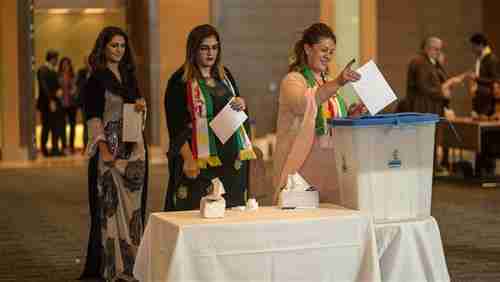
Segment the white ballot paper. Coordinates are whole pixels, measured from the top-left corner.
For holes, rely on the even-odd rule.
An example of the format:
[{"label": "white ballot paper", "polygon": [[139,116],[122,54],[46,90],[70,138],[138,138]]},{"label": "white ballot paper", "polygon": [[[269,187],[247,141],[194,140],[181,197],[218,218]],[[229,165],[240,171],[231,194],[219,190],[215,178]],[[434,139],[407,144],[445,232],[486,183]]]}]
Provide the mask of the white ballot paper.
[{"label": "white ballot paper", "polygon": [[371,114],[374,115],[391,103],[397,99],[395,94],[374,62],[371,60],[364,65],[356,70],[361,75],[361,79],[356,82],[352,82],[352,86]]},{"label": "white ballot paper", "polygon": [[214,117],[210,123],[210,127],[211,127],[215,134],[223,144],[231,137],[234,133],[243,123],[248,117],[244,111],[239,111],[232,109],[231,104],[234,99],[234,96],[221,111]]},{"label": "white ballot paper", "polygon": [[135,104],[129,103],[124,103],[123,106],[123,118],[122,141],[125,142],[140,142],[142,139],[142,127],[143,119],[142,112],[135,112]]}]

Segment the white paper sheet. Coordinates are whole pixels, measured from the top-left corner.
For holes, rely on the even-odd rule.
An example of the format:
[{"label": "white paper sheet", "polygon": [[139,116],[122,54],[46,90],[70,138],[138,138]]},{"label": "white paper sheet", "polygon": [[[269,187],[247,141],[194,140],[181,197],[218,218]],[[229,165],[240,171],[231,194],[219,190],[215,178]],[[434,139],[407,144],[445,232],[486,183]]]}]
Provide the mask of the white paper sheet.
[{"label": "white paper sheet", "polygon": [[223,144],[231,137],[234,133],[243,123],[248,117],[244,111],[237,111],[231,108],[231,103],[234,99],[233,97],[224,108],[214,117],[210,123],[210,127],[211,127],[215,134]]},{"label": "white paper sheet", "polygon": [[142,138],[142,124],[143,120],[142,116],[142,112],[135,112],[135,104],[129,103],[123,104],[123,121],[122,142],[140,142]]},{"label": "white paper sheet", "polygon": [[374,115],[383,109],[388,105],[397,99],[395,94],[374,62],[371,60],[356,71],[361,75],[361,80],[351,83],[356,92],[371,114]]}]

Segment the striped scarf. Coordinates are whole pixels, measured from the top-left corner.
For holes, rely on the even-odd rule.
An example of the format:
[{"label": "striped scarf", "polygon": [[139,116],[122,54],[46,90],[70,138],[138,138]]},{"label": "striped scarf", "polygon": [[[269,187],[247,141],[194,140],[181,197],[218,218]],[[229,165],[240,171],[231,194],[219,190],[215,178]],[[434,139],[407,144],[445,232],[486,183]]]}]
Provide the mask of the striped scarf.
[{"label": "striped scarf", "polygon": [[[343,118],[348,116],[347,112],[347,108],[344,99],[338,95],[334,95],[336,96],[330,98],[318,107],[318,112],[316,116],[315,127],[315,131],[317,135],[321,136],[327,134],[327,120],[334,118]],[[309,69],[306,65],[303,69],[301,73],[306,80],[308,88],[313,88],[319,86],[310,68]]]},{"label": "striped scarf", "polygon": [[[214,167],[222,164],[217,151],[216,141],[216,137],[209,124],[214,117],[214,111],[212,98],[207,88],[205,80],[201,79],[200,80],[192,79],[187,82],[187,99],[192,121],[192,144],[191,149],[195,160],[196,158],[199,168],[207,168],[207,165]],[[243,125],[235,132],[236,144],[239,151],[239,160],[248,160],[256,158],[252,145]],[[231,83],[227,79],[223,81],[231,92],[235,97],[235,91]]]}]

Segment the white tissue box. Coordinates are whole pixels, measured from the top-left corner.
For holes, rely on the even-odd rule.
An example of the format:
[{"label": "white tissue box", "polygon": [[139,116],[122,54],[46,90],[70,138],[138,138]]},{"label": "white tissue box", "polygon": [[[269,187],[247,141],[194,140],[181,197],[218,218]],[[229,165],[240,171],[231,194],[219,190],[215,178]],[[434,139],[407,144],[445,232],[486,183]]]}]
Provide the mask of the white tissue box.
[{"label": "white tissue box", "polygon": [[292,190],[285,190],[280,191],[279,204],[278,204],[280,208],[288,208],[319,208],[319,191],[314,191],[316,190],[311,191],[297,190],[298,191]]},{"label": "white tissue box", "polygon": [[221,198],[217,200],[213,200],[207,197],[203,197],[200,202],[200,212],[202,217],[205,218],[223,218],[225,213],[226,203],[224,198]]},{"label": "white tissue box", "polygon": [[251,198],[249,199],[248,200],[246,204],[246,210],[249,211],[254,211],[258,210],[259,206],[257,201],[255,200],[257,199]]}]

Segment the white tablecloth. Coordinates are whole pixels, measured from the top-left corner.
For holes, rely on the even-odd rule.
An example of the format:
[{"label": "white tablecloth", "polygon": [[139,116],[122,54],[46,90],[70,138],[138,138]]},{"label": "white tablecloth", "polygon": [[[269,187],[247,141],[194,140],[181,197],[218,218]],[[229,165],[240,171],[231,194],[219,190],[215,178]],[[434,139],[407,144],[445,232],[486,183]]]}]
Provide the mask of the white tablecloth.
[{"label": "white tablecloth", "polygon": [[285,282],[342,281],[380,281],[380,271],[373,225],[370,217],[356,211],[339,208],[325,208],[305,210],[283,210],[273,207],[264,207],[255,212],[247,212],[228,210],[224,219],[202,219],[198,211],[186,212],[154,213],[150,216],[137,256],[134,271],[134,276],[142,282],[208,281],[281,281]]},{"label": "white tablecloth", "polygon": [[375,224],[378,251],[380,262],[382,280],[388,282],[430,282],[434,281],[445,282],[451,281],[449,275],[444,255],[440,233],[437,223],[433,217],[428,217],[423,219],[381,224]]}]

